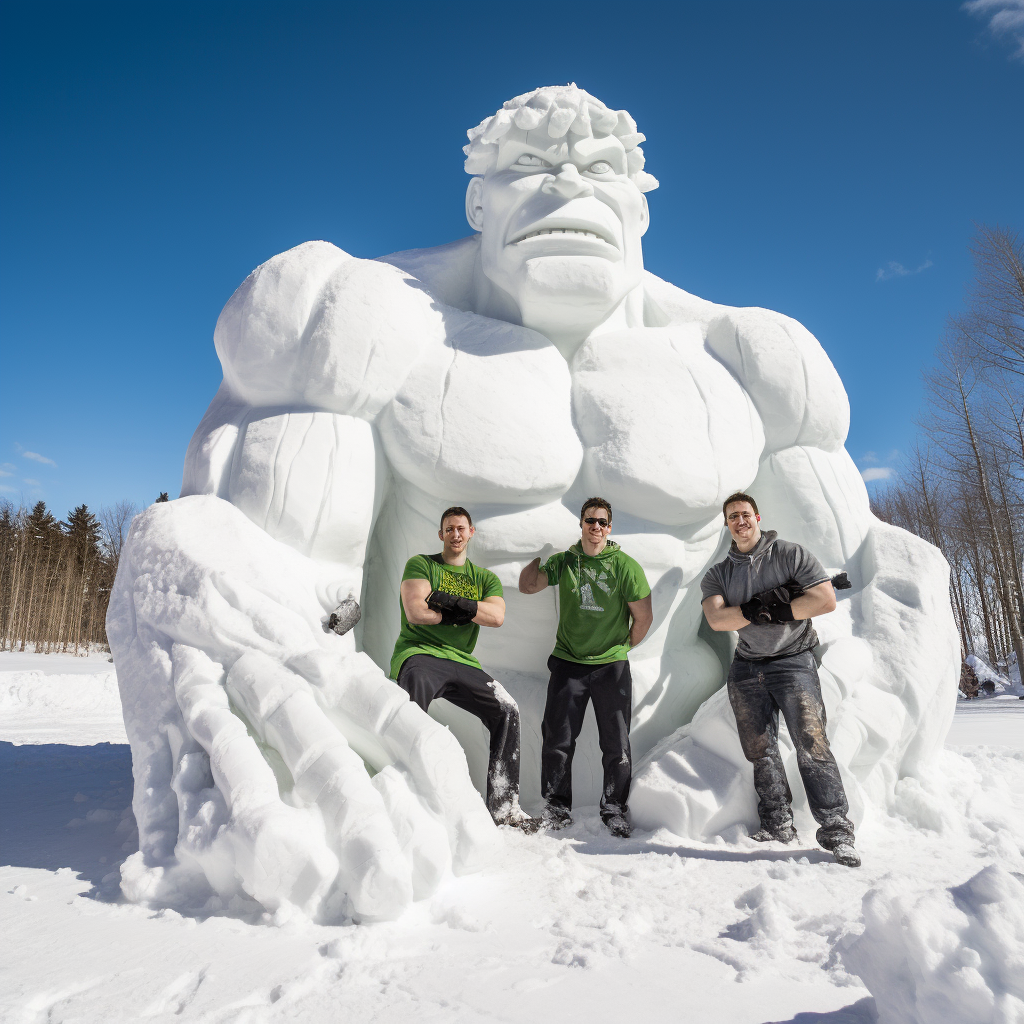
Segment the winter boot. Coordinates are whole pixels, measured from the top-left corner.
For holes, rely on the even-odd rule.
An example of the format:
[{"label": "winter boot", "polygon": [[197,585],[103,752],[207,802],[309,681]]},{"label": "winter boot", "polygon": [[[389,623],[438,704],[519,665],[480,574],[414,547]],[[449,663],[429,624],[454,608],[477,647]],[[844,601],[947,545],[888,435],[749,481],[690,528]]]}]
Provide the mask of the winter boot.
[{"label": "winter boot", "polygon": [[845,841],[834,846],[831,851],[836,862],[844,866],[851,867],[859,867],[861,864],[861,858],[858,852],[850,841]]},{"label": "winter boot", "polygon": [[560,830],[573,825],[573,820],[568,809],[560,805],[548,804],[545,808],[540,819],[542,828],[554,831]]},{"label": "winter boot", "polygon": [[495,824],[499,826],[505,826],[517,829],[529,835],[535,834],[542,828],[541,818],[532,817],[525,812],[516,804],[508,814],[496,819]]},{"label": "winter boot", "polygon": [[630,838],[632,829],[630,824],[622,812],[616,812],[603,818],[604,823],[613,836],[620,838]]},{"label": "winter boot", "polygon": [[749,837],[756,842],[763,842],[776,841],[784,844],[788,844],[798,839],[798,833],[792,821],[774,829],[763,825],[759,830]]}]

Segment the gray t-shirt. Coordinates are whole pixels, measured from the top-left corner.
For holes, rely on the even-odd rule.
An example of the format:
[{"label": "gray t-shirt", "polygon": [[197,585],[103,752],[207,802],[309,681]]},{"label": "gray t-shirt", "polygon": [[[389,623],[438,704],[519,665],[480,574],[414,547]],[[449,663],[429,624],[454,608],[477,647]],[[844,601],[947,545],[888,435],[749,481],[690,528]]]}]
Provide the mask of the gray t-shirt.
[{"label": "gray t-shirt", "polygon": [[[798,544],[778,539],[776,531],[765,531],[752,550],[742,554],[733,543],[726,559],[712,566],[701,581],[702,600],[720,594],[728,607],[739,606],[756,595],[790,583],[804,590],[830,579],[820,562],[808,551]],[[774,658],[801,653],[817,646],[818,640],[810,618],[795,622],[763,625],[750,623],[738,631],[737,655],[749,659]]]}]

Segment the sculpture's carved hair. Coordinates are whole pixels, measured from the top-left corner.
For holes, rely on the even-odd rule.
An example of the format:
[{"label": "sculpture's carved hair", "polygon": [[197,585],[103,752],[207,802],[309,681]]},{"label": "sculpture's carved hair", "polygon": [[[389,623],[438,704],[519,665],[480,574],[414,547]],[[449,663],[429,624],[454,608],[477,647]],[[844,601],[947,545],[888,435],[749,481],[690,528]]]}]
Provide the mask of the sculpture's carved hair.
[{"label": "sculpture's carved hair", "polygon": [[586,500],[581,508],[580,517],[582,523],[585,512],[592,508],[600,508],[606,510],[609,523],[613,520],[613,515],[611,505],[604,499],[600,497],[593,497]]},{"label": "sculpture's carved hair", "polygon": [[759,515],[756,502],[752,496],[744,492],[735,492],[724,501],[722,506],[723,516],[725,516],[727,508],[730,504],[741,502],[745,502],[751,505],[755,515]]},{"label": "sculpture's carved hair", "polygon": [[658,188],[658,180],[644,170],[645,157],[639,145],[646,137],[637,131],[636,123],[626,110],[613,111],[591,94],[571,83],[566,86],[542,87],[516,97],[504,103],[501,109],[466,133],[470,141],[464,148],[466,173],[482,176],[496,164],[499,141],[513,125],[524,130],[534,130],[546,124],[548,136],[553,139],[561,138],[570,133],[583,137],[615,135],[626,150],[628,175],[642,193]]},{"label": "sculpture's carved hair", "polygon": [[443,530],[445,520],[451,517],[464,516],[468,521],[470,526],[472,526],[472,518],[469,512],[464,508],[460,506],[452,506],[445,510],[442,514],[440,521],[440,529]]}]

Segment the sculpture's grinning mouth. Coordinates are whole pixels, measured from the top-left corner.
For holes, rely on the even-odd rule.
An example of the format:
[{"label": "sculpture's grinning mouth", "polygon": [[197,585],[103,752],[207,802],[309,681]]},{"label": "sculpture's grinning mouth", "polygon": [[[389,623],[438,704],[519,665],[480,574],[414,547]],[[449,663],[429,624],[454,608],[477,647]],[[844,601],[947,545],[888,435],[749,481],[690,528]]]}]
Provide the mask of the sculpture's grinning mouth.
[{"label": "sculpture's grinning mouth", "polygon": [[556,227],[552,228],[544,228],[533,230],[513,240],[511,244],[517,244],[526,240],[544,236],[585,238],[606,243],[615,246],[612,242],[603,235],[592,230],[577,228],[565,228]]}]

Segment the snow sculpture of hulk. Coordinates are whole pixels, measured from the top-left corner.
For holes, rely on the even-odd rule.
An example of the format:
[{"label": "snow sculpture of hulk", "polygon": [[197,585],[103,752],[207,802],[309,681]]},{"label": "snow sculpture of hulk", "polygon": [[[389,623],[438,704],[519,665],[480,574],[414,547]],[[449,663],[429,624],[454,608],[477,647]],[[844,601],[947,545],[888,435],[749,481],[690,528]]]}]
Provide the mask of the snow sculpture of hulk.
[{"label": "snow sculpture of hulk", "polygon": [[[468,135],[466,214],[476,234],[444,246],[362,261],[323,241],[302,244],[255,269],[223,309],[214,337],[225,378],[188,449],[181,500],[153,506],[136,521],[123,556],[108,621],[132,748],[141,849],[122,868],[129,897],[194,904],[250,896],[272,910],[292,903],[322,919],[385,917],[432,891],[448,868],[472,870],[496,835],[480,796],[488,750],[480,722],[435,701],[451,732],[418,709],[385,674],[398,626],[398,585],[408,556],[435,549],[438,512],[455,502],[471,508],[478,526],[471,557],[503,579],[508,604],[505,625],[482,636],[476,654],[521,705],[523,801],[539,802],[539,728],[556,620],[553,591],[528,601],[514,587],[525,562],[578,539],[577,509],[585,495],[601,493],[614,505],[616,536],[643,565],[653,586],[654,626],[632,658],[634,689],[634,821],[698,839],[757,822],[753,791],[723,689],[729,641],[702,625],[699,580],[726,548],[720,501],[737,488],[755,493],[765,525],[810,548],[827,567],[847,570],[855,588],[829,618],[816,620],[831,741],[857,818],[884,803],[899,775],[915,771],[941,743],[954,705],[956,649],[944,561],[934,548],[872,518],[861,478],[843,447],[850,414],[844,388],[820,345],[800,324],[776,312],[716,306],[644,272],[641,249],[651,188],[633,118],[572,86],[540,89],[512,100]],[[577,805],[597,802],[602,767],[592,724],[581,738],[573,769]],[[350,595],[363,606],[361,624],[342,638],[324,629],[328,613]]]}]

